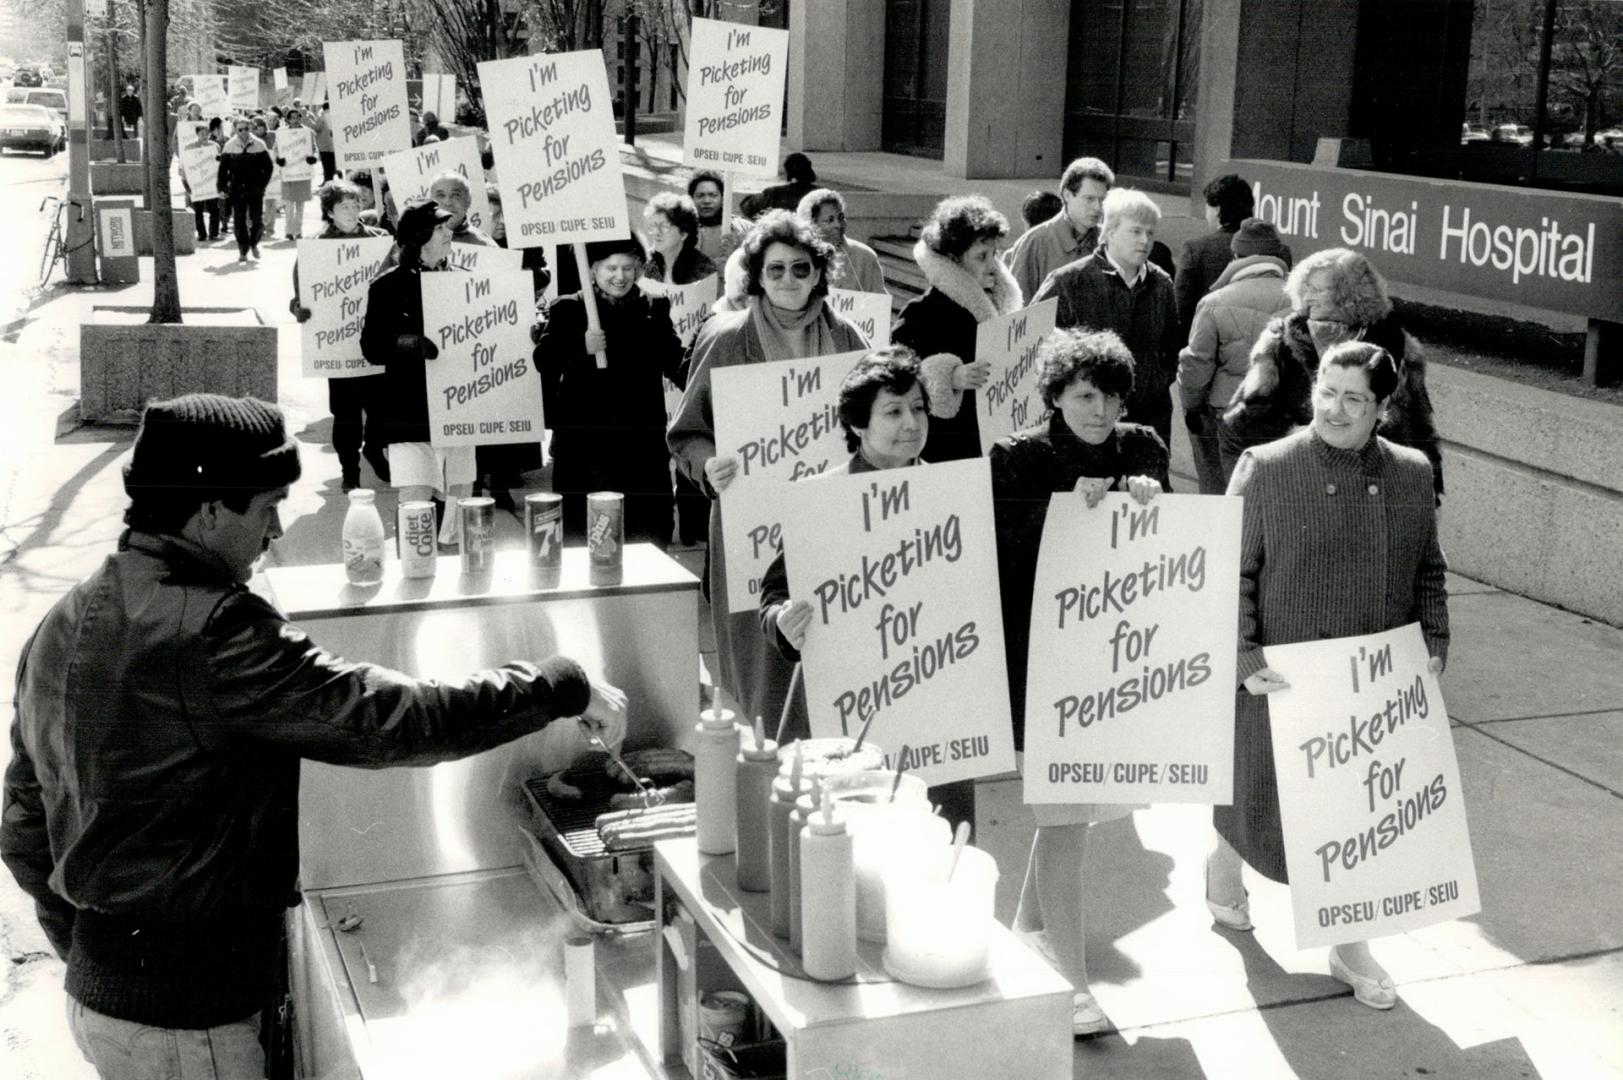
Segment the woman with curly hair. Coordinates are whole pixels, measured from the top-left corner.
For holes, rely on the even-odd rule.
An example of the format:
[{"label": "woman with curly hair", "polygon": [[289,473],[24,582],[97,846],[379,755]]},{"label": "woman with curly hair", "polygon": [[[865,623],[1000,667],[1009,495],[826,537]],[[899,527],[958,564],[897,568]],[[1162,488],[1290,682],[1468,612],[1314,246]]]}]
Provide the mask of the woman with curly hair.
[{"label": "woman with curly hair", "polygon": [[737,457],[717,455],[710,373],[717,367],[832,355],[866,349],[867,344],[859,330],[824,304],[832,250],[806,223],[785,210],[765,214],[742,246],[743,308],[716,313],[701,326],[691,350],[691,370],[680,407],[668,430],[667,441],[679,470],[712,497],[709,538],[709,593],[719,669],[715,678],[750,716],[776,717],[781,711],[792,668],[764,639],[754,612],[729,613],[719,494],[740,474]]},{"label": "woman with curly hair", "polygon": [[948,198],[936,206],[914,249],[914,257],[931,288],[900,311],[892,332],[892,341],[913,349],[920,357],[932,410],[933,428],[928,460],[941,461],[975,457],[981,454],[976,413],[976,391],[987,384],[990,362],[975,358],[977,324],[1021,308],[1023,301],[1020,286],[998,257],[998,245],[1009,233],[1007,220],[982,196]]},{"label": "woman with curly hair", "polygon": [[[1144,504],[1169,487],[1167,447],[1153,428],[1120,420],[1135,381],[1135,359],[1113,331],[1086,332],[1061,328],[1045,338],[1038,352],[1038,390],[1049,415],[1044,422],[998,441],[990,451],[1006,652],[1016,750],[1023,751],[1030,620],[1037,562],[1050,499],[1054,493],[1075,492],[1093,509],[1109,491],[1123,492]],[[1015,928],[1074,984],[1072,1031],[1080,1036],[1106,1030],[1110,1024],[1090,992],[1085,952],[1084,863],[1091,825],[1129,816],[1137,807],[1120,804],[1033,804],[1037,827],[1015,918]],[[1083,564],[1090,553],[1077,550],[1075,559]]]},{"label": "woman with curly hair", "polygon": [[1311,394],[1321,357],[1335,344],[1361,340],[1381,347],[1393,357],[1401,377],[1384,411],[1376,433],[1389,441],[1420,450],[1432,464],[1434,488],[1439,500],[1445,489],[1431,403],[1425,381],[1425,363],[1419,344],[1403,328],[1395,313],[1383,278],[1365,256],[1347,248],[1336,248],[1312,253],[1295,266],[1284,285],[1292,309],[1270,321],[1252,351],[1249,370],[1223,417],[1229,430],[1222,433],[1220,449],[1224,475],[1230,475],[1246,447],[1273,441],[1313,421]]},{"label": "woman with curly hair", "polygon": [[644,211],[644,232],[650,256],[644,268],[644,276],[651,280],[681,286],[700,280],[717,272],[716,265],[697,247],[699,224],[698,212],[691,198],[680,194],[663,192],[650,199]]}]

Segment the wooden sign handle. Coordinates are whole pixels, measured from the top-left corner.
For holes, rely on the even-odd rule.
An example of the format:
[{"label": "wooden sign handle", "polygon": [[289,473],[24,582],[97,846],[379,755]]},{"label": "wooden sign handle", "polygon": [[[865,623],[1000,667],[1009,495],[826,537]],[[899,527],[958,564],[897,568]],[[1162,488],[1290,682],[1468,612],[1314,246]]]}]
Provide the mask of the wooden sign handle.
[{"label": "wooden sign handle", "polygon": [[733,176],[731,170],[726,170],[723,174],[721,233],[724,238],[730,233],[733,213],[732,205],[733,201]]},{"label": "wooden sign handle", "polygon": [[[600,323],[591,274],[584,243],[576,243],[572,245],[582,287],[582,293],[589,329],[595,331],[600,330]],[[594,353],[597,369],[606,369],[606,355],[603,351]]]}]

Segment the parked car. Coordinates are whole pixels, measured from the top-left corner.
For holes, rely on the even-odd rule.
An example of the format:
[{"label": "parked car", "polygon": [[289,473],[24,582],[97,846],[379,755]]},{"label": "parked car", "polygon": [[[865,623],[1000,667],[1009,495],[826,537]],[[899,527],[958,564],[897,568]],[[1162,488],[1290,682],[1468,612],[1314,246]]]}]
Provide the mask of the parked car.
[{"label": "parked car", "polygon": [[43,85],[44,79],[37,70],[31,67],[24,66],[16,69],[13,78],[14,87],[38,87]]},{"label": "parked car", "polygon": [[1496,126],[1490,134],[1490,141],[1498,143],[1513,143],[1526,146],[1532,144],[1534,136],[1532,130],[1528,125],[1513,123],[1503,123]]},{"label": "parked car", "polygon": [[1489,141],[1490,137],[1488,131],[1484,128],[1467,123],[1462,125],[1461,145]]},{"label": "parked car", "polygon": [[53,113],[65,128],[68,123],[68,113],[67,100],[65,91],[51,88],[25,88],[15,86],[5,94],[7,103],[33,105],[45,108]]},{"label": "parked car", "polygon": [[52,111],[40,105],[16,104],[0,105],[0,152],[9,149],[35,150],[49,158],[66,145],[65,127]]}]

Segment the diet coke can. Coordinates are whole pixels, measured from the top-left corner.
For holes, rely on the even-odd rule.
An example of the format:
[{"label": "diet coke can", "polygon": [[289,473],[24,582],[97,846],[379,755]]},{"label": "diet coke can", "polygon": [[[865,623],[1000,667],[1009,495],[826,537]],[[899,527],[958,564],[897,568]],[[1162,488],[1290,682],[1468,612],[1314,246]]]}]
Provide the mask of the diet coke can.
[{"label": "diet coke can", "polygon": [[623,567],[624,529],[624,495],[617,492],[595,492],[587,495],[587,537],[590,583],[596,585],[616,584],[621,580]]},{"label": "diet coke can", "polygon": [[458,499],[461,529],[460,554],[461,570],[464,575],[477,576],[488,574],[493,569],[495,550],[494,500],[488,496]]},{"label": "diet coke can", "polygon": [[525,519],[529,559],[528,564],[532,575],[544,584],[556,585],[561,575],[563,536],[563,518],[562,497],[554,493],[534,493],[525,497]]},{"label": "diet coke can", "polygon": [[434,503],[427,501],[404,502],[399,506],[397,537],[402,576],[406,578],[429,578],[435,575],[437,563],[437,533]]}]

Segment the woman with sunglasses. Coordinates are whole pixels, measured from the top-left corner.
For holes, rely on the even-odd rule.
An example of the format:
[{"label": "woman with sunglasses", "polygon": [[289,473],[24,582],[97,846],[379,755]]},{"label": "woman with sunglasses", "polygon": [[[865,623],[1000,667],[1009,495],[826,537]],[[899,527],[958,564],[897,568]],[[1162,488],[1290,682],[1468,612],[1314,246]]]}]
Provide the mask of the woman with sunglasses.
[{"label": "woman with sunglasses", "polygon": [[[1431,671],[1442,672],[1449,641],[1444,557],[1438,542],[1432,466],[1423,453],[1376,435],[1404,381],[1393,354],[1373,343],[1353,341],[1328,348],[1309,391],[1313,420],[1308,428],[1242,454],[1227,493],[1243,497],[1238,678],[1232,805],[1213,807],[1218,841],[1206,864],[1206,902],[1217,926],[1240,933],[1252,930],[1241,864],[1274,881],[1288,882],[1266,696],[1289,685],[1265,662],[1264,646],[1383,632],[1418,620],[1431,655]],[[1351,987],[1358,1002],[1376,1009],[1391,1009],[1398,998],[1393,982],[1371,955],[1366,941],[1332,948],[1329,959],[1330,974]]]},{"label": "woman with sunglasses", "polygon": [[866,349],[867,343],[858,329],[824,304],[832,249],[816,236],[810,225],[784,210],[766,213],[742,245],[745,307],[712,315],[699,330],[691,351],[691,371],[679,410],[666,436],[679,470],[711,495],[709,591],[718,662],[717,681],[751,717],[780,715],[792,668],[764,638],[753,611],[729,614],[719,495],[738,475],[740,466],[735,456],[717,456],[710,372],[718,367],[830,355]]}]

